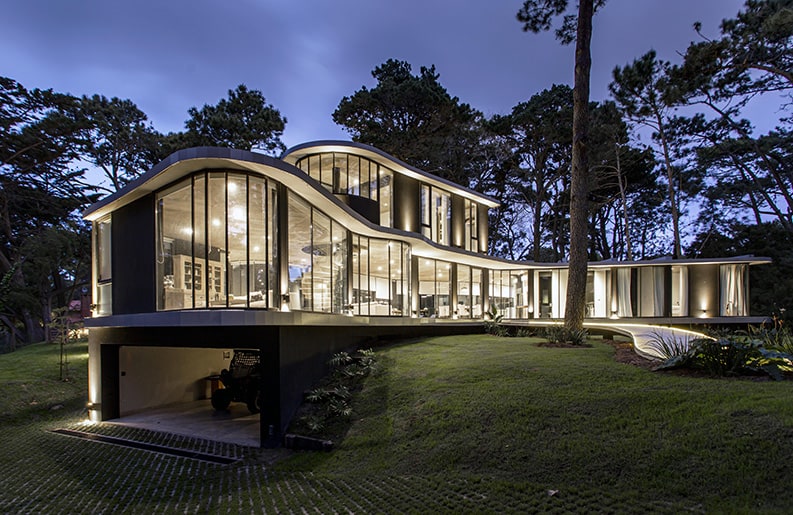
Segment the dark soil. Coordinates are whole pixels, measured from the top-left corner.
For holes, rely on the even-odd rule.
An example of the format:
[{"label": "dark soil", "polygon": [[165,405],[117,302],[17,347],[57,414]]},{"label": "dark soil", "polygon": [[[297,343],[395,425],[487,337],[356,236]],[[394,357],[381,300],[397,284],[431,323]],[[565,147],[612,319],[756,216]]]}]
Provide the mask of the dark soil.
[{"label": "dark soil", "polygon": [[620,363],[632,365],[649,370],[651,370],[656,367],[659,363],[658,361],[646,359],[640,356],[634,351],[632,343],[604,339],[603,342],[612,345],[615,349],[615,360]]},{"label": "dark soil", "polygon": [[[615,360],[620,363],[631,365],[649,370],[653,370],[662,362],[655,360],[651,360],[641,357],[634,351],[632,343],[604,339],[603,342],[612,345],[615,349]],[[681,376],[718,379],[759,381],[769,381],[773,379],[765,374],[752,375],[713,376],[704,370],[700,370],[687,368],[675,368],[658,371],[661,373]],[[785,372],[783,376],[785,380],[793,380],[793,373]]]}]

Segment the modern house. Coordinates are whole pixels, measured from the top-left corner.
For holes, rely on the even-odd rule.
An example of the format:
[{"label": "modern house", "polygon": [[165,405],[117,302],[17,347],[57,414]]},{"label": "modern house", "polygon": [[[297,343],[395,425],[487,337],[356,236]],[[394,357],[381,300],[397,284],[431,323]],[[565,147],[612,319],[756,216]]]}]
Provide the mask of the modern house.
[{"label": "modern house", "polygon": [[[374,337],[469,332],[481,329],[482,316],[494,305],[508,320],[560,319],[564,314],[566,264],[515,262],[488,256],[488,210],[499,205],[491,198],[414,168],[372,147],[351,142],[323,141],[293,147],[279,159],[245,151],[207,147],[178,151],[120,191],[89,207],[84,216],[93,223],[93,318],[89,320],[89,407],[93,420],[106,420],[168,404],[197,400],[207,395],[205,378],[227,367],[234,348],[258,349],[263,365],[261,427],[261,443],[276,442],[301,400],[303,391],[325,372],[325,362],[332,353]],[[716,260],[660,260],[641,262],[591,262],[587,290],[587,319],[688,325],[704,322],[748,320],[748,266],[769,261],[763,258],[742,257]]]}]

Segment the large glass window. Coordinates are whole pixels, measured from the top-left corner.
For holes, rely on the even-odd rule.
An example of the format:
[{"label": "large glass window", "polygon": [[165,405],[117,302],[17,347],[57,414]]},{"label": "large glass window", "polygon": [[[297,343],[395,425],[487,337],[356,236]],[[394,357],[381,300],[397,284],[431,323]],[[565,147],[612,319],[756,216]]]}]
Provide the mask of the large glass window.
[{"label": "large glass window", "polygon": [[370,307],[370,315],[391,315],[391,289],[389,269],[389,252],[387,240],[374,239],[370,239],[370,286],[374,292],[374,300]]},{"label": "large glass window", "polygon": [[386,227],[392,227],[392,215],[393,211],[392,200],[393,172],[387,168],[379,167],[379,196],[380,218],[380,225]]},{"label": "large glass window", "polygon": [[353,236],[353,266],[354,270],[353,283],[353,301],[355,314],[366,316],[370,315],[370,306],[374,300],[374,292],[370,285],[369,262],[369,239],[361,236]]},{"label": "large glass window", "polygon": [[331,223],[329,218],[314,208],[313,212],[311,257],[313,262],[312,268],[313,306],[314,311],[331,312]]},{"label": "large glass window", "polygon": [[210,173],[209,178],[207,211],[208,227],[207,277],[209,284],[209,307],[226,307],[227,263],[226,199],[226,173]]},{"label": "large glass window", "polygon": [[421,226],[422,235],[431,239],[431,240],[444,245],[449,245],[450,239],[451,215],[451,195],[444,191],[422,183],[420,192]]},{"label": "large glass window", "polygon": [[457,302],[456,313],[459,318],[471,318],[471,298],[470,279],[471,269],[468,265],[457,264]]},{"label": "large glass window", "polygon": [[482,290],[482,270],[478,268],[471,268],[471,314],[472,318],[482,318],[483,314],[482,303],[483,305]]},{"label": "large glass window", "polygon": [[247,176],[229,174],[227,181],[228,194],[227,201],[228,209],[227,226],[228,248],[227,255],[228,263],[227,267],[229,284],[228,293],[228,306],[247,307],[248,301],[248,288],[249,284],[248,271],[248,231]]},{"label": "large glass window", "polygon": [[450,295],[452,286],[451,277],[451,264],[439,261],[436,264],[436,301],[438,308],[438,317],[443,318],[449,318],[452,316],[451,309],[451,297]]},{"label": "large glass window", "polygon": [[162,310],[193,308],[193,256],[192,245],[193,233],[191,212],[192,206],[192,181],[188,179],[166,190],[158,195],[157,208],[157,227],[158,233],[156,255],[158,286],[157,296],[158,308]]},{"label": "large glass window", "polygon": [[450,318],[453,314],[450,306],[451,278],[451,264],[449,263],[421,257],[418,261],[419,295],[419,315],[432,318]]},{"label": "large glass window", "polygon": [[351,154],[343,153],[324,153],[304,157],[296,162],[296,166],[316,180],[328,190],[334,193],[352,195],[368,198],[379,203],[380,215],[380,226],[392,227],[393,220],[392,191],[393,171],[366,158]]},{"label": "large glass window", "polygon": [[510,275],[508,271],[502,271],[496,270],[490,272],[490,307],[495,307],[498,313],[508,318],[511,311],[512,301],[510,290]]},{"label": "large glass window", "polygon": [[748,265],[744,264],[727,264],[719,266],[720,301],[719,316],[747,316],[748,312],[746,298],[746,293],[748,290]]},{"label": "large glass window", "polygon": [[96,222],[94,226],[96,232],[95,239],[95,251],[97,258],[96,281],[96,314],[102,316],[112,314],[112,258],[111,219],[108,217],[104,219]]},{"label": "large glass window", "polygon": [[342,226],[334,221],[332,221],[331,226],[332,243],[331,244],[331,264],[332,286],[332,311],[335,313],[351,313],[351,309],[348,292],[348,239],[347,230]]},{"label": "large glass window", "polygon": [[420,258],[418,264],[419,294],[419,316],[434,318],[439,315],[436,302],[436,272],[435,268],[436,264],[435,260]]},{"label": "large glass window", "polygon": [[248,274],[248,286],[249,306],[254,307],[267,307],[267,301],[271,296],[267,255],[269,242],[268,233],[267,201],[268,197],[266,183],[263,179],[255,177],[249,177],[248,188],[249,215],[248,226],[249,241],[248,258],[249,267]]},{"label": "large glass window", "polygon": [[508,318],[528,318],[528,276],[527,272],[511,272],[510,279],[512,298],[512,307]]},{"label": "large glass window", "polygon": [[479,252],[478,237],[478,205],[474,202],[464,198],[464,249],[476,252]]},{"label": "large glass window", "polygon": [[289,283],[289,309],[294,310],[313,310],[312,296],[313,292],[312,283],[312,264],[311,209],[309,205],[299,197],[290,191],[288,197],[289,251],[288,263]]},{"label": "large glass window", "polygon": [[422,235],[432,240],[432,208],[430,186],[422,183],[420,191],[420,215],[421,231]]},{"label": "large glass window", "polygon": [[268,307],[272,302],[272,285],[276,284],[275,205],[275,186],[262,178],[239,173],[212,172],[197,174],[157,194],[157,305],[159,310],[217,307]]}]

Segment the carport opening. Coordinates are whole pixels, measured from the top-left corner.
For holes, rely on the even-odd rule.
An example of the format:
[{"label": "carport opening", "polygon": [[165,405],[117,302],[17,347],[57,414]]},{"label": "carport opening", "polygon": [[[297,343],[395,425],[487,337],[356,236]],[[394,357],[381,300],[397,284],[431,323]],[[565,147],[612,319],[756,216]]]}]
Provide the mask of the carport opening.
[{"label": "carport opening", "polygon": [[[222,376],[232,383],[230,370],[235,354],[234,348],[192,348],[170,347],[122,346],[119,350],[119,417],[114,422],[137,427],[244,445],[260,446],[260,423],[259,404],[260,376],[245,379],[244,388],[236,387],[234,395],[222,410],[213,407],[213,392],[218,399],[218,390],[223,388]],[[238,355],[259,356],[258,350],[239,350]],[[251,399],[248,389],[254,389],[257,395]],[[253,414],[249,407],[255,408]]]}]

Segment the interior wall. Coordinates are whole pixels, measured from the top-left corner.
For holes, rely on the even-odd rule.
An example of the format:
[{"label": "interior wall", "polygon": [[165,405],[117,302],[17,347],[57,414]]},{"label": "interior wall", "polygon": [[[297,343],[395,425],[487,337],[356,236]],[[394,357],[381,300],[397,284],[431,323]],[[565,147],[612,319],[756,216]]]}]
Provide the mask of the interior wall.
[{"label": "interior wall", "polygon": [[205,398],[209,395],[209,383],[205,378],[210,375],[219,374],[222,369],[228,368],[233,354],[233,349],[206,349],[190,348],[122,346],[119,350],[119,367],[120,415],[124,416],[145,409],[176,403],[189,402]]}]

